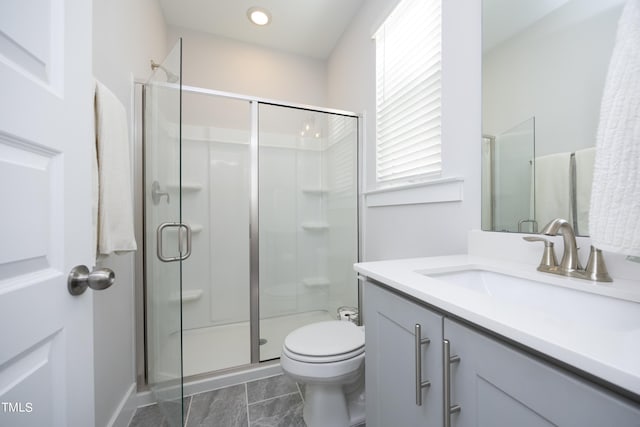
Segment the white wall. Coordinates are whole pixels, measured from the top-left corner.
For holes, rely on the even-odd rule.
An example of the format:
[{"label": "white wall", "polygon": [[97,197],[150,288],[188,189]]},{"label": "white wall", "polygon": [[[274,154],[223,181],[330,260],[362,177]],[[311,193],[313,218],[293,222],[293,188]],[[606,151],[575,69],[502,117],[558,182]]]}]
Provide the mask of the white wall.
[{"label": "white wall", "polygon": [[326,67],[323,61],[277,51],[224,38],[184,29],[171,27],[168,34],[168,45],[173,46],[179,37],[183,37],[183,84],[188,85],[272,99],[318,106],[326,106]]},{"label": "white wall", "polygon": [[[160,61],[166,53],[164,20],[156,0],[93,0],[93,70],[95,77],[112,90],[127,109],[131,118],[132,102],[132,77],[145,78],[150,74],[149,59]],[[96,426],[112,425],[130,393],[135,391],[134,298],[134,257],[130,254],[110,257],[104,261],[103,265],[113,269],[116,275],[116,283],[110,288],[94,295],[94,327]],[[133,412],[133,408],[125,408],[116,425]],[[133,123],[129,125],[133,132]]]},{"label": "white wall", "polygon": [[[443,177],[464,177],[463,200],[459,202],[416,204],[365,208],[364,234],[365,238],[364,255],[366,260],[373,260],[404,257],[440,255],[466,252],[467,231],[480,226],[480,84],[480,13],[480,1],[466,0],[454,2],[443,2],[442,111]],[[332,107],[365,113],[364,163],[369,184],[374,177],[375,151],[375,47],[371,36],[395,4],[386,0],[372,0],[366,2],[330,57],[328,65],[328,102]]]}]

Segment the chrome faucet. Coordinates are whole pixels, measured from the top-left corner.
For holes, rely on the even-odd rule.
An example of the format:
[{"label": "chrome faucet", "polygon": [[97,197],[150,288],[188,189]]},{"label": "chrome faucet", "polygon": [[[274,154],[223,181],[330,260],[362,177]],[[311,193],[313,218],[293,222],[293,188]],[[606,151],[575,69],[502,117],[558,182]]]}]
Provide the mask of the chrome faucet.
[{"label": "chrome faucet", "polygon": [[553,243],[541,237],[522,237],[528,241],[543,241],[545,244],[545,252],[540,264],[537,269],[541,271],[561,275],[595,281],[606,282],[613,282],[607,270],[601,250],[591,246],[591,249],[586,269],[582,267],[579,259],[577,243],[575,233],[572,227],[566,220],[558,218],[553,220],[542,229],[540,233],[550,236],[562,235],[563,239],[564,247],[563,255],[559,265],[555,259],[555,255],[553,251]]}]

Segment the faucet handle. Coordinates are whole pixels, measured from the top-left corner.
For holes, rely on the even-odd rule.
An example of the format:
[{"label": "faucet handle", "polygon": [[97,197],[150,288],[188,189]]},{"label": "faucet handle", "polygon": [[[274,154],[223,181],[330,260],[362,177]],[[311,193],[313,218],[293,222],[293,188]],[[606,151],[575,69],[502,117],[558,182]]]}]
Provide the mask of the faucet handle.
[{"label": "faucet handle", "polygon": [[524,236],[523,239],[529,242],[535,242],[539,241],[541,242],[545,242],[545,246],[547,246],[549,244],[553,245],[553,242],[549,241],[548,239],[537,236]]},{"label": "faucet handle", "polygon": [[543,271],[547,272],[553,268],[557,268],[558,264],[557,258],[555,254],[554,246],[554,242],[548,240],[544,238],[535,236],[526,236],[522,238],[529,242],[544,242],[545,246],[541,261],[537,269],[539,271]]},{"label": "faucet handle", "polygon": [[604,257],[601,250],[591,245],[590,253],[585,271],[585,273],[590,280],[602,282],[611,282],[613,281],[608,272],[605,264]]}]

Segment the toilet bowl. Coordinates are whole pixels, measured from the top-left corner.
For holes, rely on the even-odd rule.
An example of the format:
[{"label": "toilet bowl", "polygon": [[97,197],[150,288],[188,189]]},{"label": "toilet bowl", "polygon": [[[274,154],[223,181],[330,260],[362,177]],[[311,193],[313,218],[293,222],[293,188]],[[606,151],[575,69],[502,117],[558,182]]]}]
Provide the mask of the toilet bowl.
[{"label": "toilet bowl", "polygon": [[304,326],[293,331],[285,338],[281,356],[281,366],[285,374],[289,376],[297,382],[304,384],[304,396],[303,417],[308,427],[348,427],[364,423],[365,410],[364,403],[364,331],[351,322],[338,320],[320,322]]}]

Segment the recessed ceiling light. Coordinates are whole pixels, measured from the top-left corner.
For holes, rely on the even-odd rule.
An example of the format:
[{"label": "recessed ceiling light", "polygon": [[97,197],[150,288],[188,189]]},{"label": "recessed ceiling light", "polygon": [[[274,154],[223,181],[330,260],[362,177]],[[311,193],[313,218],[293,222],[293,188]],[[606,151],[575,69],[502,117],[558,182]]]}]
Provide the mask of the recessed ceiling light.
[{"label": "recessed ceiling light", "polygon": [[262,26],[266,25],[271,21],[271,16],[269,12],[265,9],[258,7],[251,7],[247,12],[247,16],[251,22],[257,25]]}]

